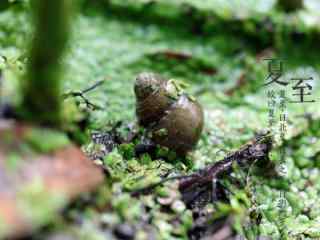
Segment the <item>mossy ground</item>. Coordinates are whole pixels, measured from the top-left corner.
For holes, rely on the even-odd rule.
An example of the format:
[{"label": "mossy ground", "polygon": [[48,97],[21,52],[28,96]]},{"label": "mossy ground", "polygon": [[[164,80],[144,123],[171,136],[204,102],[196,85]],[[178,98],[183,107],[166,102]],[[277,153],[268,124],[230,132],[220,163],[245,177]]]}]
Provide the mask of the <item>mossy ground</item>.
[{"label": "mossy ground", "polygon": [[[254,239],[258,235],[268,236],[274,239],[280,239],[279,209],[277,203],[281,189],[286,192],[285,227],[289,239],[320,239],[319,129],[320,105],[319,71],[320,67],[319,52],[313,40],[319,38],[319,28],[313,21],[320,18],[316,11],[306,10],[292,14],[284,14],[276,9],[274,1],[246,1],[239,11],[220,1],[215,1],[220,7],[205,1],[160,1],[154,4],[148,1],[83,1],[80,15],[74,18],[73,32],[65,62],[64,92],[81,90],[104,78],[106,83],[86,95],[91,101],[104,109],[89,112],[89,124],[83,132],[84,136],[91,131],[106,131],[118,120],[129,123],[135,121],[135,103],[133,89],[134,78],[140,71],[155,71],[169,78],[180,79],[190,84],[189,92],[198,98],[205,110],[205,129],[198,147],[188,157],[189,161],[152,159],[147,154],[135,159],[131,153],[133,146],[127,145],[115,150],[104,159],[103,163],[110,171],[105,184],[93,195],[84,196],[65,211],[63,217],[57,216],[48,228],[35,235],[40,239],[54,233],[68,233],[82,239],[114,239],[123,223],[130,226],[128,232],[133,229],[138,240],[153,237],[157,239],[187,239],[187,233],[192,225],[192,212],[185,208],[177,193],[176,184],[170,183],[156,190],[153,194],[139,198],[132,198],[127,191],[158,181],[162,176],[190,172],[223,158],[228,152],[236,149],[253,137],[256,132],[266,130],[268,126],[268,109],[267,88],[263,87],[267,74],[267,63],[258,57],[263,55],[284,59],[286,80],[292,77],[314,77],[312,95],[316,103],[287,105],[288,120],[286,142],[277,141],[271,157],[273,161],[279,162],[279,148],[286,148],[286,164],[288,171],[286,181],[251,175],[250,180],[256,188],[252,197],[252,189],[245,188],[239,189],[225,183],[232,192],[230,204],[206,207],[215,209],[213,217],[230,214],[235,216],[234,228],[249,239]],[[3,71],[3,100],[19,103],[18,79],[24,74],[28,41],[31,32],[28,2],[22,2],[0,12],[0,52],[3,57],[0,61],[0,67]],[[253,207],[262,215],[261,224],[253,225],[247,210]],[[279,112],[276,112],[275,134],[279,135]],[[288,97],[293,93],[290,85],[285,88]],[[183,54],[187,56],[182,59],[167,52]],[[313,120],[306,119],[303,114],[311,114]],[[241,174],[234,175],[241,179]],[[269,29],[266,21],[271,24]]]}]

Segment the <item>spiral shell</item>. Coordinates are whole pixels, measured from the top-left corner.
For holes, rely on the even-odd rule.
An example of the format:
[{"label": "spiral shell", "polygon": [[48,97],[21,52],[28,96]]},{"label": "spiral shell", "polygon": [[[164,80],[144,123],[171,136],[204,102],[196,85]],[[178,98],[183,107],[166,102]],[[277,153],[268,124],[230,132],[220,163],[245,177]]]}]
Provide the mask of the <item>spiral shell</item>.
[{"label": "spiral shell", "polygon": [[151,73],[142,73],[137,76],[134,89],[136,97],[136,112],[139,124],[149,130],[152,134],[152,139],[155,143],[173,150],[180,155],[184,155],[195,146],[199,139],[203,128],[204,120],[203,112],[202,108],[198,102],[179,90],[169,79],[169,81],[157,74]]}]

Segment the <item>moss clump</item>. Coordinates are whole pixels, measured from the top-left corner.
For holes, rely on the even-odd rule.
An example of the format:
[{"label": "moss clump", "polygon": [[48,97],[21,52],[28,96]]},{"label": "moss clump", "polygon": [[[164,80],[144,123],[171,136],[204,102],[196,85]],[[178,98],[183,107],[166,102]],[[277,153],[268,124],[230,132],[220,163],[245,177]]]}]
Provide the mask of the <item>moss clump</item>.
[{"label": "moss clump", "polygon": [[70,144],[70,142],[67,136],[63,133],[52,129],[37,128],[33,128],[28,130],[24,137],[24,139],[28,145],[30,145],[32,149],[33,149],[38,152],[43,153],[48,153],[53,151],[64,147]]},{"label": "moss clump", "polygon": [[10,171],[14,171],[17,170],[21,162],[22,158],[19,153],[15,152],[12,152],[7,155],[7,158],[5,162],[6,166],[6,169]]},{"label": "moss clump", "polygon": [[18,194],[18,205],[26,217],[27,215],[28,220],[34,224],[35,226],[50,222],[50,220],[54,219],[57,215],[55,214],[58,209],[64,206],[66,200],[63,194],[54,194],[47,189],[46,189],[40,179],[34,179],[33,181],[24,186]]}]

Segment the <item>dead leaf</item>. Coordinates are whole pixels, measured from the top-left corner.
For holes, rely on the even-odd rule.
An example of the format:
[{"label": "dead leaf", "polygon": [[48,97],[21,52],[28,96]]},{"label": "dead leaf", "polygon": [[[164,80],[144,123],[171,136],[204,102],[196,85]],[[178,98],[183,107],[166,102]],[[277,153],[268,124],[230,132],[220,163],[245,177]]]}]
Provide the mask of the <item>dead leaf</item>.
[{"label": "dead leaf", "polygon": [[[103,180],[103,175],[102,170],[90,161],[86,157],[77,146],[71,144],[62,148],[58,149],[51,153],[41,154],[19,150],[25,143],[22,137],[33,127],[18,123],[0,120],[0,215],[1,223],[5,226],[4,230],[0,229],[0,237],[15,237],[30,233],[38,225],[45,224],[45,222],[37,223],[33,223],[31,218],[21,209],[21,205],[24,205],[25,201],[20,195],[34,182],[40,181],[46,194],[52,198],[57,196],[61,196],[66,200],[57,206],[52,206],[53,212],[57,212],[61,208],[70,201],[82,193],[94,190]],[[8,156],[15,152],[19,152],[19,163],[15,169],[8,169],[7,164]],[[43,206],[43,202],[38,202],[39,199],[31,195],[34,207]]]}]

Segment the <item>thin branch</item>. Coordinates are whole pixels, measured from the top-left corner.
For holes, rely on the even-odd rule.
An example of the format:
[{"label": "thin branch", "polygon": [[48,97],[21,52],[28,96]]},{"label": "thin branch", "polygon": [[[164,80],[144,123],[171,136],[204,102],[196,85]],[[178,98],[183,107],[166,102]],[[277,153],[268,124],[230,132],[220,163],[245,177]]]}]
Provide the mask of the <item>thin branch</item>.
[{"label": "thin branch", "polygon": [[72,97],[80,97],[84,102],[89,109],[96,110],[100,110],[104,109],[102,107],[97,105],[93,103],[86,97],[85,98],[85,94],[95,89],[103,84],[105,80],[101,80],[95,83],[91,86],[81,91],[73,91],[63,94],[62,96],[64,100],[69,98]]},{"label": "thin branch", "polygon": [[252,141],[245,145],[237,151],[233,152],[222,160],[215,163],[195,173],[188,175],[184,175],[171,177],[164,179],[159,182],[140,189],[135,190],[131,193],[133,196],[137,196],[148,193],[158,186],[163,184],[168,181],[175,180],[179,180],[179,189],[181,193],[186,192],[191,190],[195,188],[202,188],[201,186],[212,183],[213,179],[217,178],[223,174],[228,172],[232,170],[233,163],[237,163],[241,166],[250,166],[253,162],[268,158],[268,154],[271,149],[272,143],[270,132],[257,137]]}]

